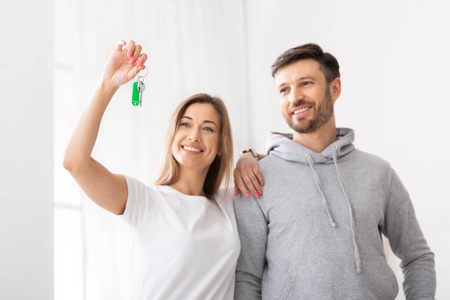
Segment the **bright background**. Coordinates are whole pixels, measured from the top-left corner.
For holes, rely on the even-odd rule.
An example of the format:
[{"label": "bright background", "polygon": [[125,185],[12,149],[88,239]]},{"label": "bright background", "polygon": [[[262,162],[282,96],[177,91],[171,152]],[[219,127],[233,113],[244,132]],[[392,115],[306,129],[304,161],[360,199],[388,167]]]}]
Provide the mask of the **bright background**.
[{"label": "bright background", "polygon": [[[221,96],[228,107],[233,128],[235,152],[251,146],[263,153],[267,131],[290,131],[280,114],[270,67],[277,56],[287,49],[308,42],[315,42],[337,57],[341,67],[343,91],[335,107],[338,126],[355,128],[357,148],[381,156],[390,162],[409,191],[423,231],[435,255],[438,280],[437,299],[446,299],[450,294],[450,238],[450,192],[449,121],[450,42],[448,38],[450,3],[446,1],[309,1],[229,0],[225,1],[189,0],[117,1],[57,0],[10,2],[0,10],[1,37],[3,44],[0,63],[0,299],[55,299],[60,300],[131,299],[135,289],[136,272],[135,249],[128,227],[90,202],[79,189],[61,163],[64,149],[78,116],[87,102],[105,63],[117,40],[137,40],[150,56],[143,107],[137,109],[130,104],[131,84],[124,86],[116,95],[106,113],[93,156],[114,172],[127,174],[149,183],[157,167],[169,116],[180,101],[197,92],[205,92]],[[388,256],[400,282],[402,277],[396,258],[388,251]]]}]

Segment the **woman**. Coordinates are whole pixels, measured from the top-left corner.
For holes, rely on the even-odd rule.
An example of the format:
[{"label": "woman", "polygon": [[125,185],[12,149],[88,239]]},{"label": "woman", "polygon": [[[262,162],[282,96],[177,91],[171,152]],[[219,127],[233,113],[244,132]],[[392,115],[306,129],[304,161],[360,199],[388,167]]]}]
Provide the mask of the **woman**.
[{"label": "woman", "polygon": [[145,257],[137,299],[232,299],[234,290],[234,273],[240,247],[233,207],[232,199],[226,199],[227,193],[218,190],[223,178],[229,184],[231,173],[233,152],[230,123],[225,106],[220,99],[204,94],[195,95],[184,101],[173,114],[167,137],[165,153],[161,169],[154,186],[147,186],[132,177],[112,173],[91,157],[102,117],[111,99],[120,86],[131,80],[143,68],[147,58],[141,47],[132,41],[127,44],[123,40],[116,47],[107,63],[92,99],[80,118],[67,147],[64,160],[64,165],[88,196],[101,207],[120,216],[133,227],[137,234]]}]

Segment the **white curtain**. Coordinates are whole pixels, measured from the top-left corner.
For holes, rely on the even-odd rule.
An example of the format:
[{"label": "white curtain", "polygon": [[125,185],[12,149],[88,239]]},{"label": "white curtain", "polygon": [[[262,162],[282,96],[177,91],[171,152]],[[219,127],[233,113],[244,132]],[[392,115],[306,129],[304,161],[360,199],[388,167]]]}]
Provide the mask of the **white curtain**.
[{"label": "white curtain", "polygon": [[[55,0],[55,251],[56,299],[133,299],[137,279],[136,252],[129,229],[116,217],[102,210],[85,197],[61,165],[62,153],[78,116],[88,100],[105,63],[117,40],[133,40],[142,44],[149,57],[143,105],[140,109],[131,105],[131,83],[121,88],[106,111],[93,156],[113,172],[127,174],[150,184],[159,161],[168,118],[178,103],[194,93],[203,92],[221,96],[228,108],[233,128],[235,151],[252,146],[263,152],[267,130],[288,131],[279,111],[270,66],[278,54],[291,47],[308,42],[317,42],[337,57],[341,65],[343,92],[336,105],[337,126],[356,128],[356,147],[390,160],[409,190],[424,232],[437,257],[438,283],[438,298],[450,294],[450,289],[444,283],[450,279],[449,241],[443,243],[440,234],[450,229],[448,214],[450,194],[444,187],[448,184],[450,161],[444,149],[450,149],[446,133],[450,127],[448,115],[450,103],[447,89],[450,45],[445,35],[445,28],[450,28],[448,16],[449,3],[442,1],[430,5],[417,1],[380,1],[372,3],[361,1],[319,1],[231,0],[223,1],[177,0],[119,1]],[[394,259],[394,267],[401,282],[400,272]]]}]

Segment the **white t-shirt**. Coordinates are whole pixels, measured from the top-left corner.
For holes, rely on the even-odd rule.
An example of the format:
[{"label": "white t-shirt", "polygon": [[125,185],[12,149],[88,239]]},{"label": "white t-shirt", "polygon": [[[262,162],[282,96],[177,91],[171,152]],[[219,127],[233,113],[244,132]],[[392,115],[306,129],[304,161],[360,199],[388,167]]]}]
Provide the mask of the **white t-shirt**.
[{"label": "white t-shirt", "polygon": [[234,212],[232,191],[222,200],[224,189],[214,200],[210,200],[205,197],[186,195],[168,186],[148,186],[131,177],[126,176],[128,188],[128,197],[125,212],[121,217],[135,229],[143,250],[144,258],[137,300],[158,299],[233,299],[236,263],[240,252],[240,244]]}]

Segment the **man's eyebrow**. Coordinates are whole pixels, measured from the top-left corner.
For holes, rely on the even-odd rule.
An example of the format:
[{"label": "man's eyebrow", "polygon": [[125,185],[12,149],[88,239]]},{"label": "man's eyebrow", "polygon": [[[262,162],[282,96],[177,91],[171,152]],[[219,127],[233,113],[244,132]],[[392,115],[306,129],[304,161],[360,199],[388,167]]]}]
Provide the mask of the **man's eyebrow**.
[{"label": "man's eyebrow", "polygon": [[[308,75],[295,79],[297,80],[295,81],[302,81],[308,79],[316,80],[316,78],[312,76]],[[287,83],[285,82],[280,83],[277,87],[278,88],[279,88]]]},{"label": "man's eyebrow", "polygon": [[306,75],[306,76],[301,77],[297,79],[297,81],[301,81],[307,79],[311,79],[315,80],[316,78],[310,75]]}]

